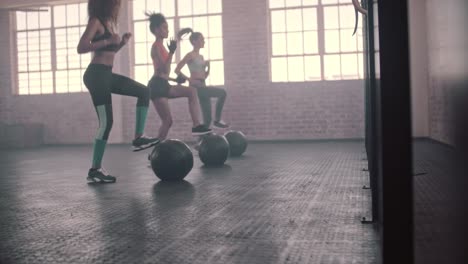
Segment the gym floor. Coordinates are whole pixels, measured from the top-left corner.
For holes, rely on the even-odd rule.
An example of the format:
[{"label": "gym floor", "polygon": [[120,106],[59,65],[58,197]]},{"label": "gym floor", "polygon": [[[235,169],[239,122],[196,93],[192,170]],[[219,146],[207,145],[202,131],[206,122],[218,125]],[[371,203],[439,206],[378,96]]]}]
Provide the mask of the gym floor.
[{"label": "gym floor", "polygon": [[[118,177],[117,183],[104,185],[87,184],[85,180],[91,146],[55,146],[18,150],[1,150],[0,174],[0,263],[325,263],[378,263],[379,252],[377,231],[370,225],[360,224],[361,216],[370,216],[370,192],[361,188],[368,183],[368,174],[362,170],[366,165],[363,142],[359,141],[319,141],[315,142],[265,143],[251,143],[243,157],[229,159],[223,168],[205,168],[195,154],[195,166],[182,183],[167,183],[157,180],[149,166],[146,152],[132,153],[127,145],[109,145],[104,163],[109,171]],[[414,144],[415,235],[416,263],[444,263],[446,247],[450,245],[444,238],[450,237],[447,221],[446,190],[441,186],[448,186],[440,179],[446,179],[452,158],[450,148],[430,141],[419,141]]]},{"label": "gym floor", "polygon": [[378,236],[372,225],[361,225],[361,217],[370,215],[370,192],[361,188],[368,183],[363,141],[319,141],[317,142],[251,143],[243,157],[229,159],[223,168],[205,168],[195,154],[195,166],[182,183],[168,183],[159,181],[150,168],[146,152],[132,153],[127,145],[109,145],[104,160],[105,168],[117,177],[117,183],[104,185],[87,184],[85,180],[92,146],[51,146],[32,149],[1,151],[0,206],[2,214],[0,218],[0,263],[242,263],[376,263],[378,258]]}]

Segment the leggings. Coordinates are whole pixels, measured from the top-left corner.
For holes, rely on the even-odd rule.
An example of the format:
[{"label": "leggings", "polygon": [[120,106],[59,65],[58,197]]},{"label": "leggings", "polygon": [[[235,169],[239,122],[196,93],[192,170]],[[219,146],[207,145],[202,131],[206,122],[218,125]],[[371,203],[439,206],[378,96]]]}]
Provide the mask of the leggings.
[{"label": "leggings", "polygon": [[102,140],[107,140],[113,123],[112,102],[112,93],[117,94],[135,97],[137,97],[137,107],[148,107],[149,103],[149,93],[147,87],[127,77],[113,73],[111,66],[99,64],[90,64],[84,74],[83,79],[84,83],[89,91],[99,119],[99,130],[96,138]]},{"label": "leggings", "polygon": [[193,85],[197,88],[197,91],[201,109],[203,116],[203,124],[208,127],[210,126],[212,121],[211,102],[211,98],[217,98],[215,112],[215,121],[220,121],[226,97],[226,91],[223,89],[211,86],[206,86],[204,80],[202,86]]}]

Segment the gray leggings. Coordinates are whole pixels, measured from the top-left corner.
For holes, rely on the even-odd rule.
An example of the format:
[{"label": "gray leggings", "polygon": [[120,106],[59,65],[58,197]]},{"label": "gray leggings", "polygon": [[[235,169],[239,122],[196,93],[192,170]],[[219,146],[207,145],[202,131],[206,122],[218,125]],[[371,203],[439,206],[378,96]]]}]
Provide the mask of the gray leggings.
[{"label": "gray leggings", "polygon": [[203,124],[208,127],[210,126],[212,121],[211,102],[211,98],[217,98],[216,105],[215,117],[215,121],[220,121],[226,97],[226,90],[219,88],[205,85],[200,87],[196,86],[201,109],[203,116]]}]

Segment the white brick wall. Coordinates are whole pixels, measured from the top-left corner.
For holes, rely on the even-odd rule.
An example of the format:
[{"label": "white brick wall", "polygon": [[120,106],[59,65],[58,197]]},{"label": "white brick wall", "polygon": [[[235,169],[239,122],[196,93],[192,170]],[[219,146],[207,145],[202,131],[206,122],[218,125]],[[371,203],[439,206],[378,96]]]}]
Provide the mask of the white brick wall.
[{"label": "white brick wall", "polygon": [[[269,82],[268,13],[266,0],[223,1],[224,58],[225,64],[225,87],[228,93],[224,115],[224,119],[232,123],[233,129],[242,130],[249,138],[254,140],[354,138],[362,138],[364,134],[364,90],[362,81],[347,81],[292,83],[273,83]],[[0,117],[14,123],[26,121],[34,121],[44,123],[46,128],[46,143],[90,143],[97,127],[97,120],[88,94],[40,96],[12,96],[4,91],[11,88],[8,65],[0,69],[0,76],[8,76],[0,81]],[[121,129],[115,126],[111,134],[122,133],[114,141],[128,142],[133,138],[136,100],[132,98],[123,98],[118,101],[122,103],[120,111],[114,111],[115,122],[121,122]],[[191,125],[186,99],[175,99],[170,101],[174,122],[169,137],[187,140],[194,140],[190,135]],[[147,124],[147,134],[156,135],[160,122],[154,108],[150,106]],[[0,41],[0,58],[8,58],[9,51],[3,37]],[[6,35],[8,28],[5,23],[0,23],[2,37]],[[1,13],[0,22],[7,20],[6,13]],[[126,56],[121,57],[122,64],[126,63]],[[128,67],[120,67],[124,74]]]}]

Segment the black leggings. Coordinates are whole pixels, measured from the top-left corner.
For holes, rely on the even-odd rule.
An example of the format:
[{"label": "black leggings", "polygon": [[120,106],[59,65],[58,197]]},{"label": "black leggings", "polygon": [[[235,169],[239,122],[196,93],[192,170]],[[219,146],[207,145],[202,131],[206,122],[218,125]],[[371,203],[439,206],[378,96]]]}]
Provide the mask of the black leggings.
[{"label": "black leggings", "polygon": [[149,106],[149,93],[146,86],[127,77],[113,73],[112,72],[112,67],[107,65],[97,64],[90,64],[84,74],[83,80],[92,97],[93,103],[95,106],[108,104],[112,104],[112,100],[111,93],[128,96],[137,97],[137,106]]},{"label": "black leggings", "polygon": [[96,108],[98,116],[100,120],[100,134],[99,139],[107,140],[113,123],[112,104],[112,93],[117,94],[135,97],[138,97],[137,106],[148,107],[149,105],[149,91],[145,86],[127,77],[113,73],[111,66],[100,64],[90,64],[84,74],[83,79],[84,83],[89,91],[92,98],[93,103]]},{"label": "black leggings", "polygon": [[206,86],[204,80],[202,86],[193,86],[197,88],[197,92],[199,100],[200,106],[203,116],[203,124],[209,127],[212,121],[211,98],[217,98],[215,110],[215,121],[221,120],[221,116],[226,98],[226,91],[223,89],[211,86]]}]

